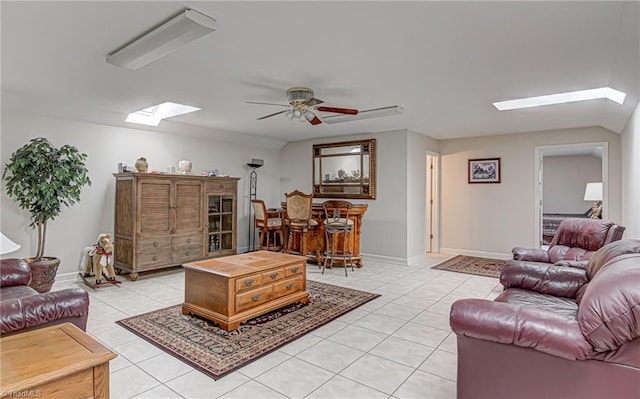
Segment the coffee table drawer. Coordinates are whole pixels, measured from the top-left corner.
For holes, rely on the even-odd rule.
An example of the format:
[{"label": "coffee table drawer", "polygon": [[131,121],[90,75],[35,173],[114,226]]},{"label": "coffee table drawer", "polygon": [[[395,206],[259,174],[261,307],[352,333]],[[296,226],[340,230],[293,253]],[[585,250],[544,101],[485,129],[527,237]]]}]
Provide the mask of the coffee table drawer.
[{"label": "coffee table drawer", "polygon": [[237,278],[235,284],[235,288],[236,292],[246,291],[247,290],[254,289],[262,285],[263,278],[261,274],[256,274],[247,277]]},{"label": "coffee table drawer", "polygon": [[304,284],[304,280],[302,276],[298,277],[292,278],[274,284],[274,292],[275,298],[278,298],[296,292],[302,291]]},{"label": "coffee table drawer", "polygon": [[285,273],[284,269],[278,269],[263,273],[262,276],[263,284],[269,284],[285,278]]},{"label": "coffee table drawer", "polygon": [[305,270],[303,266],[299,265],[292,265],[294,266],[289,266],[285,268],[285,277],[289,277],[297,275],[301,275]]},{"label": "coffee table drawer", "polygon": [[273,298],[273,286],[267,286],[261,288],[255,289],[251,291],[239,294],[236,295],[236,312],[240,312],[252,308],[269,301]]}]

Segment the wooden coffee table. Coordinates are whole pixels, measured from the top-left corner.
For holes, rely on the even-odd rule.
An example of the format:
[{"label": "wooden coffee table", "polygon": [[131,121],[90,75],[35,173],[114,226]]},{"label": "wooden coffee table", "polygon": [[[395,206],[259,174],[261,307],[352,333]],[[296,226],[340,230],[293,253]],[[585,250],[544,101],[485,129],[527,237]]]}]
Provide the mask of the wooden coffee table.
[{"label": "wooden coffee table", "polygon": [[1,398],[25,397],[58,398],[62,399],[73,398],[109,398],[109,361],[117,356],[90,336],[71,323],[65,323],[0,338],[1,362]]},{"label": "wooden coffee table", "polygon": [[293,303],[308,303],[308,295],[306,288],[306,257],[266,251],[259,251],[184,264],[185,272],[185,299],[182,309],[182,314],[194,314],[212,321],[227,331],[236,330],[242,322]]}]

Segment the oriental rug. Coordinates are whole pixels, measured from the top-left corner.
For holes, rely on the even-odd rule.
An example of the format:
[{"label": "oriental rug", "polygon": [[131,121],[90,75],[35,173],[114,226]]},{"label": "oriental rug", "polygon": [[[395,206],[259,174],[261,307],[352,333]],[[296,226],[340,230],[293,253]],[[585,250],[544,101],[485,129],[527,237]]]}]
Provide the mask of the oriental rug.
[{"label": "oriental rug", "polygon": [[446,270],[456,272],[492,277],[499,277],[502,270],[507,260],[494,259],[461,255],[459,255],[452,258],[432,267],[432,269]]},{"label": "oriental rug", "polygon": [[181,313],[181,304],[120,320],[116,323],[184,362],[215,379],[219,378],[265,355],[381,295],[307,280],[307,290],[310,300],[308,304],[293,304],[248,321],[232,332],[224,331],[206,319]]}]

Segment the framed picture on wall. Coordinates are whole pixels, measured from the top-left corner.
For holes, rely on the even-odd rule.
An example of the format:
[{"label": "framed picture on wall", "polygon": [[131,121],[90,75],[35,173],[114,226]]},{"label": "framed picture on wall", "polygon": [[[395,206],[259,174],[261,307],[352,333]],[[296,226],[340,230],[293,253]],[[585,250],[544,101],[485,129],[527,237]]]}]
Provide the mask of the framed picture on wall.
[{"label": "framed picture on wall", "polygon": [[468,159],[468,183],[501,183],[501,158],[487,158],[483,159]]}]

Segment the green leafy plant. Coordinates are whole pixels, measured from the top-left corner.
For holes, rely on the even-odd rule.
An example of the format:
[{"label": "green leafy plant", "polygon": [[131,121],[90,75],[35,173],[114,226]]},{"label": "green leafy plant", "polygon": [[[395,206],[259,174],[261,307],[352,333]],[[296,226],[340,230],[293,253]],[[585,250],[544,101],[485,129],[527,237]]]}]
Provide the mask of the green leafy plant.
[{"label": "green leafy plant", "polygon": [[60,213],[63,206],[70,207],[79,201],[82,188],[86,185],[92,185],[85,164],[88,155],[80,152],[75,146],[67,145],[57,148],[50,143],[46,138],[40,137],[32,140],[13,153],[3,172],[2,177],[5,182],[8,196],[17,202],[19,207],[31,213],[31,227],[37,228],[38,234],[38,245],[35,260],[43,260],[48,220],[54,220]]}]

